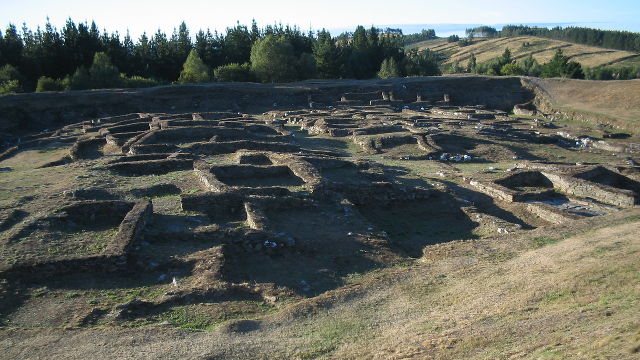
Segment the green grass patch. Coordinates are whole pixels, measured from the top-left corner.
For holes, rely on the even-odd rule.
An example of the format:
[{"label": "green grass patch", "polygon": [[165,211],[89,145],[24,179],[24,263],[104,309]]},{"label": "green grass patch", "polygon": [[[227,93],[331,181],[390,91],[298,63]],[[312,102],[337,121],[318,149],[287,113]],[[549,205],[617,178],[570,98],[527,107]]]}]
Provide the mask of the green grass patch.
[{"label": "green grass patch", "polygon": [[179,328],[200,331],[211,330],[215,328],[219,325],[219,322],[213,322],[201,314],[186,307],[175,307],[161,317],[170,322]]},{"label": "green grass patch", "polygon": [[205,305],[189,305],[173,307],[160,314],[156,319],[160,321],[169,321],[174,327],[196,331],[209,331],[214,329],[226,321],[253,318],[275,312],[277,309],[273,306],[261,301],[254,301],[247,300],[227,303],[223,309],[212,307]]},{"label": "green grass patch", "polygon": [[75,298],[80,296],[80,294],[76,292],[71,292],[67,293],[63,296],[67,299]]},{"label": "green grass patch", "polygon": [[145,286],[141,287],[98,291],[100,292],[94,294],[94,300],[101,298],[107,299],[109,302],[120,303],[126,303],[135,299],[152,300],[162,296],[166,290],[163,286]]},{"label": "green grass patch", "polygon": [[537,237],[532,240],[532,242],[535,248],[541,248],[546,246],[555,244],[561,241],[562,240],[561,238],[543,237]]},{"label": "green grass patch", "polygon": [[341,344],[345,343],[351,339],[354,339],[365,330],[365,323],[355,320],[329,320],[316,327],[310,335],[312,338],[311,344],[303,351],[296,354],[296,357],[302,359],[314,359],[329,354],[337,349]]},{"label": "green grass patch", "polygon": [[590,257],[601,258],[618,250],[620,250],[620,248],[623,244],[624,243],[617,242],[616,243],[609,245],[604,245],[596,247],[595,249],[588,254]]},{"label": "green grass patch", "polygon": [[552,304],[555,303],[562,302],[568,298],[573,296],[575,294],[575,290],[556,290],[558,291],[553,291],[548,293],[543,296],[540,302],[541,304],[546,305]]}]

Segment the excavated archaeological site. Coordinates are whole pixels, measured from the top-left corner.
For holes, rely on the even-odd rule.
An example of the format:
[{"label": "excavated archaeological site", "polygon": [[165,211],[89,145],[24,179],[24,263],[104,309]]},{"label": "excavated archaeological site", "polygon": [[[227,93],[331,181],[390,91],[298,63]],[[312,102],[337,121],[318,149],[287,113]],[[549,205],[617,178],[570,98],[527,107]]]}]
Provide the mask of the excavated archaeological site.
[{"label": "excavated archaeological site", "polygon": [[0,318],[5,327],[41,327],[144,326],[158,324],[200,330],[212,329],[228,320],[258,318],[296,302],[344,286],[351,275],[415,261],[436,244],[504,236],[585,218],[601,216],[638,205],[640,198],[640,170],[636,165],[638,147],[629,135],[609,127],[587,126],[536,110],[532,94],[522,87],[516,95],[507,88],[498,102],[461,94],[482,89],[449,89],[411,81],[389,85],[373,83],[331,93],[295,95],[304,100],[291,103],[261,96],[262,108],[242,105],[252,101],[250,96],[228,106],[205,105],[201,97],[174,108],[156,103],[149,113],[141,107],[123,115],[76,114],[53,128],[33,133],[6,145],[0,159],[0,272],[2,283]]}]

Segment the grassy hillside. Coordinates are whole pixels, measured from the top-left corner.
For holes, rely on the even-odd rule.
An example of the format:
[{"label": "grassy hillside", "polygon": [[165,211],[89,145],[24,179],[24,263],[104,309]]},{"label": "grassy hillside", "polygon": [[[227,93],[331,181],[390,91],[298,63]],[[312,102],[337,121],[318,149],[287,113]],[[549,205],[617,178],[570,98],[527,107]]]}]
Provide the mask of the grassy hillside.
[{"label": "grassy hillside", "polygon": [[640,118],[640,80],[606,81],[555,79],[549,79],[529,78],[528,81],[534,84],[538,88],[542,90],[542,97],[546,99],[554,109],[572,114],[574,118],[580,117],[598,122],[605,122],[635,134],[640,132],[638,125]]},{"label": "grassy hillside", "polygon": [[[473,52],[479,63],[500,56],[507,47],[512,51],[513,57],[517,60],[523,59],[531,54],[540,63],[549,61],[557,49],[562,49],[565,55],[587,67],[593,67],[603,65],[621,66],[625,65],[640,64],[640,54],[626,51],[607,49],[531,36],[520,36],[515,37],[488,39],[477,39],[470,46],[461,47],[456,43],[448,43],[446,39],[437,39],[425,41],[409,45],[410,48],[429,49],[443,53],[447,58],[446,63],[457,61],[464,66]],[[523,46],[526,42],[528,46]]]}]

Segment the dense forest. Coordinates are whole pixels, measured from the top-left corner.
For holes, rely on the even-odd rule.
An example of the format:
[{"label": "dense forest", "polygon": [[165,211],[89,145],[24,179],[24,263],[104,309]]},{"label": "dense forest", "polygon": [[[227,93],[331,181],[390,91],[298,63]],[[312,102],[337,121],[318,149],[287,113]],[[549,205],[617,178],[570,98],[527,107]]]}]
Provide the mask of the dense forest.
[{"label": "dense forest", "polygon": [[[201,29],[193,36],[184,21],[169,35],[159,30],[151,36],[145,33],[135,40],[127,33],[123,36],[117,32],[100,31],[95,23],[76,23],[70,18],[62,29],[57,29],[48,21],[43,29],[30,30],[25,25],[20,31],[12,24],[0,36],[0,93],[31,91],[66,90],[113,87],[139,87],[178,82],[233,81],[255,81],[272,82],[293,81],[314,78],[349,78],[362,79],[385,76],[437,75],[439,71],[434,54],[427,52],[404,51],[404,36],[400,30],[357,27],[354,32],[335,37],[325,30],[305,33],[296,27],[277,25],[259,28],[255,21],[249,26],[239,24],[226,30],[224,34]],[[429,30],[413,36],[417,39],[435,37],[435,31]],[[384,71],[380,72],[386,59]]]},{"label": "dense forest", "polygon": [[[438,75],[442,73],[474,73],[494,75],[521,75],[551,77],[555,76],[604,80],[640,78],[640,68],[617,68],[611,67],[583,68],[559,51],[549,63],[539,65],[531,56],[516,63],[509,51],[488,62],[477,63],[474,56],[464,68],[455,63],[442,66],[443,56],[432,51],[405,50],[405,46],[412,43],[437,38],[434,29],[426,29],[416,34],[405,34],[399,29],[357,26],[354,32],[346,32],[334,37],[326,30],[303,32],[298,28],[279,24],[259,28],[254,20],[250,26],[238,24],[222,33],[200,30],[193,36],[184,21],[169,35],[160,30],[151,35],[144,33],[135,41],[127,32],[124,36],[117,32],[101,31],[95,23],[76,23],[70,18],[60,30],[47,21],[45,27],[32,30],[23,25],[20,30],[13,24],[0,33],[0,94],[35,91],[55,91],[123,87],[143,87],[174,83],[192,83],[216,81],[245,81],[282,82],[318,78],[330,79],[345,78],[359,79]],[[621,31],[608,31],[574,27],[549,29],[519,25],[507,25],[500,32],[488,25],[466,30],[467,38],[452,36],[447,40],[465,46],[471,44],[473,38],[530,35],[622,50],[640,51],[640,34]]]}]

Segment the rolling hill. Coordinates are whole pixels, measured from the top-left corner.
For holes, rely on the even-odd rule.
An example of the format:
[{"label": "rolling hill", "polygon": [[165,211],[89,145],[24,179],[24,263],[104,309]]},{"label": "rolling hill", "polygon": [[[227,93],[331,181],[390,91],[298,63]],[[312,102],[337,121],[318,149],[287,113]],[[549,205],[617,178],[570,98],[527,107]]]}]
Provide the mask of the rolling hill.
[{"label": "rolling hill", "polygon": [[476,39],[471,45],[462,47],[455,43],[448,43],[445,38],[424,41],[408,45],[409,48],[428,49],[442,53],[447,57],[445,63],[451,63],[456,61],[465,66],[472,53],[476,56],[478,63],[484,62],[501,55],[507,47],[511,50],[514,58],[519,61],[531,54],[540,63],[549,61],[557,49],[562,49],[565,55],[587,67],[593,67],[605,65],[624,66],[640,64],[640,54],[632,52],[608,49],[531,36],[519,36],[514,37],[487,39]]}]

